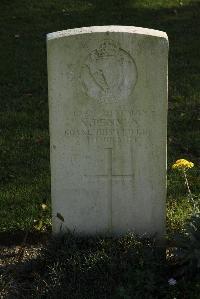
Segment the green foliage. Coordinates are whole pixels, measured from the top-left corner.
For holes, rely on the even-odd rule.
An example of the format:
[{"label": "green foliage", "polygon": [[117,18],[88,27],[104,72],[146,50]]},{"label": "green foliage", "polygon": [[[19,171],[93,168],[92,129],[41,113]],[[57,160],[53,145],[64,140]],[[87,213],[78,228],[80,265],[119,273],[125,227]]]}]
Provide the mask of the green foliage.
[{"label": "green foliage", "polygon": [[0,276],[0,281],[8,293],[11,298],[39,298],[100,299],[104,298],[111,299],[138,299],[142,298],[147,299],[163,298],[167,299],[178,298],[198,298],[200,287],[199,280],[200,276],[198,274],[190,280],[188,276],[183,275],[177,279],[176,285],[170,287],[168,280],[176,273],[165,259],[165,248],[156,246],[153,239],[143,238],[139,238],[132,234],[128,234],[120,238],[90,237],[81,238],[74,234],[70,233],[66,233],[50,240],[37,259],[33,259],[28,263],[23,263],[13,268],[5,268],[2,276]]},{"label": "green foliage", "polygon": [[[73,234],[68,233],[52,239],[48,245],[43,251],[32,272],[37,271],[37,275],[33,275],[32,284],[21,290],[18,296],[21,298],[28,298],[25,296],[37,296],[41,293],[44,297],[51,298],[79,298],[83,299],[96,298],[121,298],[122,288],[132,298],[132,292],[136,298],[142,298],[139,296],[145,296],[145,298],[156,298],[159,293],[165,292],[164,287],[168,286],[165,276],[167,267],[164,262],[165,260],[163,251],[157,248],[151,240],[136,238],[132,233],[120,238],[90,237],[81,238]],[[28,280],[30,273],[26,273],[26,280]],[[10,289],[11,294],[16,290]]]},{"label": "green foliage", "polygon": [[197,214],[192,216],[185,227],[185,229],[182,234],[180,234],[176,235],[176,248],[174,253],[177,259],[177,262],[180,267],[179,271],[186,276],[191,276],[193,277],[199,274],[200,274],[200,214]]}]

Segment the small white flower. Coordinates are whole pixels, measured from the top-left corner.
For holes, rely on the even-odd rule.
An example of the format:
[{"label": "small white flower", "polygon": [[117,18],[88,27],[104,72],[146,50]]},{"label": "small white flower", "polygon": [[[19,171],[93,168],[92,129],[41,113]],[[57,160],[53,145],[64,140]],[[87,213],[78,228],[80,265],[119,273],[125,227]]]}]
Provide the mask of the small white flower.
[{"label": "small white flower", "polygon": [[169,285],[172,286],[176,285],[177,282],[174,278],[170,278],[168,281]]},{"label": "small white flower", "polygon": [[42,209],[45,210],[47,209],[47,205],[43,203],[44,204],[41,204]]}]

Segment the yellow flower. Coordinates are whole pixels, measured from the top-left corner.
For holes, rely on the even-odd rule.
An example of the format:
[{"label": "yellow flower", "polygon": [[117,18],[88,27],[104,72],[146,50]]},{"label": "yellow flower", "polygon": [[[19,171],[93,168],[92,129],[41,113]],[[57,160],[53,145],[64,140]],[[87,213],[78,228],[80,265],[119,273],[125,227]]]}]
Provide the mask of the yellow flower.
[{"label": "yellow flower", "polygon": [[172,165],[172,169],[185,170],[186,170],[193,167],[194,165],[193,163],[184,159],[180,159],[178,160]]}]

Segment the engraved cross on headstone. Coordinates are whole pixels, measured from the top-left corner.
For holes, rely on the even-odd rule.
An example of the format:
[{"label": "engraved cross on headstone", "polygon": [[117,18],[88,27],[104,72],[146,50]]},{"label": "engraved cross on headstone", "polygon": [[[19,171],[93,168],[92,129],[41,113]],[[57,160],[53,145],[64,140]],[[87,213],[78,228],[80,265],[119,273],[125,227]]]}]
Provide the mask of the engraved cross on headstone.
[{"label": "engraved cross on headstone", "polygon": [[100,177],[107,178],[108,180],[108,192],[109,208],[110,216],[108,220],[108,223],[109,231],[112,232],[112,225],[113,227],[112,218],[112,208],[113,186],[113,179],[119,177],[124,177],[122,178],[131,177],[133,178],[135,176],[132,174],[113,174],[113,167],[112,160],[113,162],[112,153],[112,148],[105,148],[106,154],[106,165],[107,167],[106,174],[87,175],[84,176],[89,177]]}]

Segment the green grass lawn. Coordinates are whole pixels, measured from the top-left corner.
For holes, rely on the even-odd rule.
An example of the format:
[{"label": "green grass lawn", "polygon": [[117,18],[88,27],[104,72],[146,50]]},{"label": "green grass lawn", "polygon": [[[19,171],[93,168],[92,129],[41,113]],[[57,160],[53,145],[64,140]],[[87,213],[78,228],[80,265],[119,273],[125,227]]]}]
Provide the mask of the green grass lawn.
[{"label": "green grass lawn", "polygon": [[[50,175],[49,152],[48,111],[47,76],[46,63],[46,33],[83,26],[116,24],[146,27],[166,31],[169,37],[170,46],[169,59],[169,103],[168,126],[168,167],[167,231],[170,238],[173,233],[182,229],[186,221],[191,215],[191,205],[188,201],[186,187],[181,176],[171,170],[171,165],[177,158],[185,158],[194,162],[195,167],[191,169],[188,176],[193,194],[196,199],[199,195],[200,184],[198,164],[199,160],[200,136],[199,124],[200,110],[200,2],[187,0],[64,0],[0,0],[0,34],[1,40],[0,55],[1,59],[0,66],[0,233],[7,233],[15,231],[34,230],[35,220],[41,219],[41,204],[46,203],[49,207],[42,217],[44,230],[49,230],[51,226],[50,205]],[[127,297],[122,287],[119,291],[121,298],[141,298],[139,297]],[[82,298],[97,298],[90,295]],[[146,298],[158,298],[150,296]]]}]

